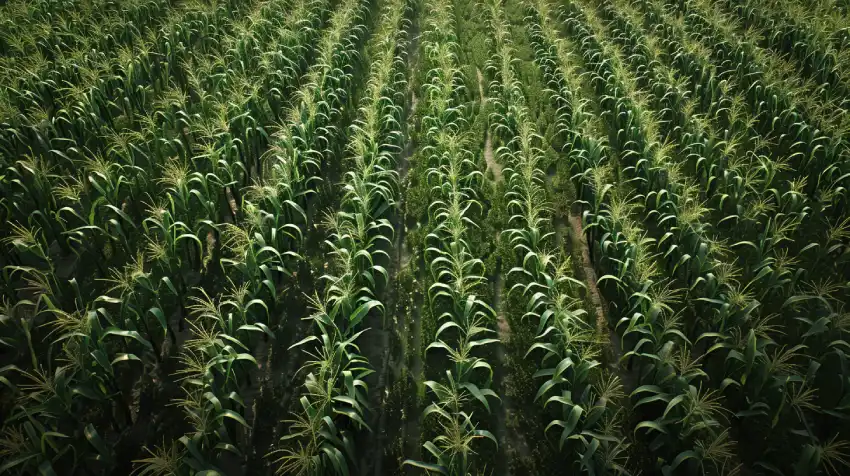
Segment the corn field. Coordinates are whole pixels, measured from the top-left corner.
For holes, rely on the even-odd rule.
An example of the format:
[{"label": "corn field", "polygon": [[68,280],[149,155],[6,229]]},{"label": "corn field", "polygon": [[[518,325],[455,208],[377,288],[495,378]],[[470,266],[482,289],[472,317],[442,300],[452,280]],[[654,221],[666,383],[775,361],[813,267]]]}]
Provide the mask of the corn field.
[{"label": "corn field", "polygon": [[302,476],[561,476],[838,476],[850,474],[850,209],[850,13],[848,0],[3,0],[0,11],[0,475]]}]

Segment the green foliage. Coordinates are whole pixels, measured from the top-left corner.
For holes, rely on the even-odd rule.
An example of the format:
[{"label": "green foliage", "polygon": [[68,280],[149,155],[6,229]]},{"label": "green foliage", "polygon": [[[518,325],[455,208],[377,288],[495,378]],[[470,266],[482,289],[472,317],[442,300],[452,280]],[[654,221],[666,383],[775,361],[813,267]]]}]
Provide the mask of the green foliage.
[{"label": "green foliage", "polygon": [[[357,0],[8,0],[0,10],[0,222],[0,421],[0,474],[221,474],[238,466],[302,475],[369,473],[381,447],[405,470],[467,476],[492,471],[493,454],[517,474],[754,474],[837,475],[847,471],[850,404],[848,349],[850,286],[850,149],[850,35],[847,0],[587,0],[459,1]],[[562,225],[578,209],[607,316],[598,315],[572,226]],[[381,355],[364,336],[380,322],[401,358],[377,365],[365,356]],[[403,426],[392,443],[373,428],[373,421]],[[402,453],[421,441],[415,461]],[[487,137],[497,164],[485,160]],[[391,405],[389,422],[377,417]]]}]

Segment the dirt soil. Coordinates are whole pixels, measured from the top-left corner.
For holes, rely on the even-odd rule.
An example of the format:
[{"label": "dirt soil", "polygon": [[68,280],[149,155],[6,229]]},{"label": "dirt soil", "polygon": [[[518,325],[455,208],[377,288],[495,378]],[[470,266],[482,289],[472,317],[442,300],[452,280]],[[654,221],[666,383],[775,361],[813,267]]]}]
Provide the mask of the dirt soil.
[{"label": "dirt soil", "polygon": [[[496,183],[502,182],[503,178],[502,167],[495,161],[490,131],[488,127],[486,133],[484,151],[484,155],[488,170],[492,171]],[[479,93],[482,107],[487,103],[487,97],[485,96],[483,84],[484,79],[480,69],[476,69],[477,74]]]},{"label": "dirt soil", "polygon": [[571,214],[568,218],[573,232],[573,236],[580,242],[581,256],[581,264],[585,275],[585,279],[596,314],[596,323],[598,332],[602,335],[607,335],[608,331],[607,322],[599,291],[597,285],[597,279],[596,274],[590,259],[588,247],[581,223],[581,217]]}]

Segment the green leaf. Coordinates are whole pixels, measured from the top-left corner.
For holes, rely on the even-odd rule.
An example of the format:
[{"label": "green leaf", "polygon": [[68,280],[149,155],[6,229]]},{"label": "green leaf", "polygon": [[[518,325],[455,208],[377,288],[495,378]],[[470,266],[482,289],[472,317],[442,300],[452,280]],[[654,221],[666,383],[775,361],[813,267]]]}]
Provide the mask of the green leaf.
[{"label": "green leaf", "polygon": [[248,324],[240,326],[237,331],[241,330],[259,332],[263,333],[267,335],[274,340],[275,336],[274,334],[269,328],[269,327],[262,323],[256,323],[254,324]]},{"label": "green leaf", "polygon": [[485,430],[478,429],[473,431],[473,434],[479,437],[483,437],[488,439],[492,441],[496,446],[498,449],[498,442],[495,436],[490,432],[486,430]]},{"label": "green leaf", "polygon": [[448,476],[449,474],[448,469],[440,465],[436,464],[429,463],[408,459],[403,462],[403,465],[412,466],[418,468],[423,469],[427,471],[436,473]]},{"label": "green leaf", "polygon": [[636,434],[639,429],[645,428],[649,431],[654,430],[664,434],[668,433],[666,429],[665,429],[663,425],[656,421],[647,420],[639,423],[635,428],[634,433]]},{"label": "green leaf", "polygon": [[218,420],[225,418],[231,419],[239,423],[246,428],[250,429],[250,427],[242,416],[232,410],[227,409],[222,411],[216,418]]},{"label": "green leaf", "polygon": [[99,364],[111,375],[113,375],[113,370],[111,362],[103,351],[99,349],[91,352],[90,354],[95,360]]},{"label": "green leaf", "polygon": [[594,438],[590,444],[586,452],[582,455],[581,462],[582,467],[588,469],[588,473],[592,475],[594,473],[591,468],[591,464],[592,458],[595,453],[598,449],[600,445],[599,439]]},{"label": "green leaf", "polygon": [[669,412],[678,405],[686,398],[687,394],[680,394],[672,399],[668,404],[661,418],[666,418]]},{"label": "green leaf", "polygon": [[39,466],[39,475],[44,476],[57,476],[50,461],[43,461]]},{"label": "green leaf", "polygon": [[100,396],[94,393],[92,389],[86,385],[78,385],[72,389],[72,393],[80,395],[93,401],[100,401]]},{"label": "green leaf", "polygon": [[608,274],[601,277],[597,280],[597,286],[598,286],[604,281],[608,280],[612,280],[618,283],[622,284],[622,280],[619,278],[613,275]]},{"label": "green leaf", "polygon": [[288,350],[298,347],[306,343],[313,341],[318,341],[319,339],[316,335],[311,335],[290,346]]},{"label": "green leaf", "polygon": [[148,312],[156,318],[160,325],[163,331],[167,333],[168,329],[168,325],[167,320],[163,312],[160,308],[156,307],[151,307]]},{"label": "green leaf", "polygon": [[476,399],[482,403],[486,409],[489,414],[491,412],[490,408],[489,403],[484,393],[480,390],[478,386],[473,383],[469,382],[462,383],[462,387],[468,390]]},{"label": "green leaf", "polygon": [[571,436],[577,425],[583,412],[583,408],[579,405],[574,405],[571,409],[559,442],[559,447],[562,451],[564,444],[569,436]]},{"label": "green leaf", "polygon": [[120,337],[134,339],[145,347],[148,351],[153,352],[154,350],[152,344],[141,336],[137,331],[131,331],[110,327],[103,334],[101,341],[107,336],[112,335],[118,336]]},{"label": "green leaf", "polygon": [[359,412],[353,409],[347,408],[334,408],[334,412],[348,416],[352,420],[356,422],[366,429],[371,432],[372,431],[370,427],[362,418]]},{"label": "green leaf", "polygon": [[813,299],[817,299],[817,296],[801,295],[795,295],[788,298],[782,305],[783,308],[800,302]]},{"label": "green leaf", "polygon": [[0,468],[0,474],[5,474],[5,472],[17,466],[23,465],[31,459],[41,456],[40,452],[39,453],[32,454],[11,459],[6,461]]},{"label": "green leaf", "polygon": [[222,405],[220,400],[213,392],[209,391],[203,394],[203,397],[212,404],[216,411],[222,411]]},{"label": "green leaf", "polygon": [[754,364],[757,351],[757,342],[755,334],[753,329],[750,329],[744,355],[744,361],[746,368],[745,374],[742,378],[742,384],[746,384],[746,380]]},{"label": "green leaf", "polygon": [[820,334],[827,331],[832,318],[831,316],[824,316],[813,323],[809,329],[804,333],[802,337],[804,338]]},{"label": "green leaf", "polygon": [[573,362],[570,357],[566,357],[556,366],[554,376],[556,378],[560,377],[562,373],[573,366]]},{"label": "green leaf", "polygon": [[349,476],[348,466],[342,453],[339,449],[332,447],[328,445],[322,445],[321,451],[328,455],[333,465],[336,470],[335,474],[345,476]]},{"label": "green leaf", "polygon": [[112,365],[120,362],[124,362],[135,361],[141,362],[141,359],[134,354],[120,353],[111,361]]},{"label": "green leaf", "polygon": [[166,284],[166,286],[171,292],[173,296],[179,296],[179,293],[178,293],[176,288],[168,276],[164,276],[160,279],[162,283]]},{"label": "green leaf", "polygon": [[376,307],[383,308],[383,304],[379,301],[375,300],[371,300],[360,305],[349,318],[350,326],[355,329],[360,322],[370,310]]},{"label": "green leaf", "polygon": [[258,366],[258,364],[256,360],[251,354],[245,353],[240,353],[236,355],[236,360],[246,360],[253,363]]},{"label": "green leaf", "polygon": [[536,395],[533,401],[536,401],[546,394],[546,393],[557,384],[567,381],[561,378],[556,379],[551,379],[546,381],[540,386]]},{"label": "green leaf", "polygon": [[665,476],[668,475],[679,474],[674,472],[678,466],[688,459],[693,459],[699,461],[699,455],[694,451],[690,450],[686,450],[678,454],[671,465],[667,466],[663,469],[663,473]]},{"label": "green leaf", "polygon": [[[227,451],[236,455],[240,457],[243,456],[236,446],[229,443],[221,442],[215,445],[215,449],[224,450],[222,451]],[[217,471],[213,473],[218,474]]]},{"label": "green leaf", "polygon": [[111,464],[113,458],[111,449],[101,437],[92,424],[88,424],[83,431],[88,442],[99,452],[98,459]]}]

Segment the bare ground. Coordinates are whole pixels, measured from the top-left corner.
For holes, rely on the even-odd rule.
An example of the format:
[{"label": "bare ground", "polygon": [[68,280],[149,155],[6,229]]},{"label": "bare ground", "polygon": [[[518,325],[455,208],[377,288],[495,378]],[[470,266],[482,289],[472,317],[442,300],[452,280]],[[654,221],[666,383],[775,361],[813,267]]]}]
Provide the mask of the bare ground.
[{"label": "bare ground", "polygon": [[502,295],[504,291],[504,282],[501,270],[497,270],[494,282],[494,296],[493,303],[497,318],[497,334],[500,341],[497,345],[496,354],[498,364],[495,380],[497,391],[501,399],[500,404],[496,411],[497,427],[497,438],[503,443],[500,447],[498,465],[495,465],[495,474],[501,476],[512,476],[510,460],[512,456],[524,459],[530,456],[531,452],[524,433],[508,427],[510,421],[516,420],[517,408],[509,395],[504,391],[508,386],[508,382],[511,377],[508,368],[508,359],[506,348],[511,339],[511,329],[502,307]]},{"label": "bare ground", "polygon": [[[485,161],[487,165],[487,169],[492,172],[496,183],[503,181],[503,175],[501,166],[495,161],[490,131],[488,127],[486,133],[485,140],[484,153]],[[484,81],[483,75],[479,69],[476,69],[477,75],[480,100],[483,108],[487,101],[487,97],[485,96],[483,83]]]},{"label": "bare ground", "polygon": [[581,263],[591,300],[595,309],[597,330],[602,335],[606,335],[608,331],[607,321],[597,285],[597,279],[595,271],[591,262],[586,238],[583,232],[581,217],[571,214],[568,217],[574,239],[578,241],[579,247],[581,251]]}]

